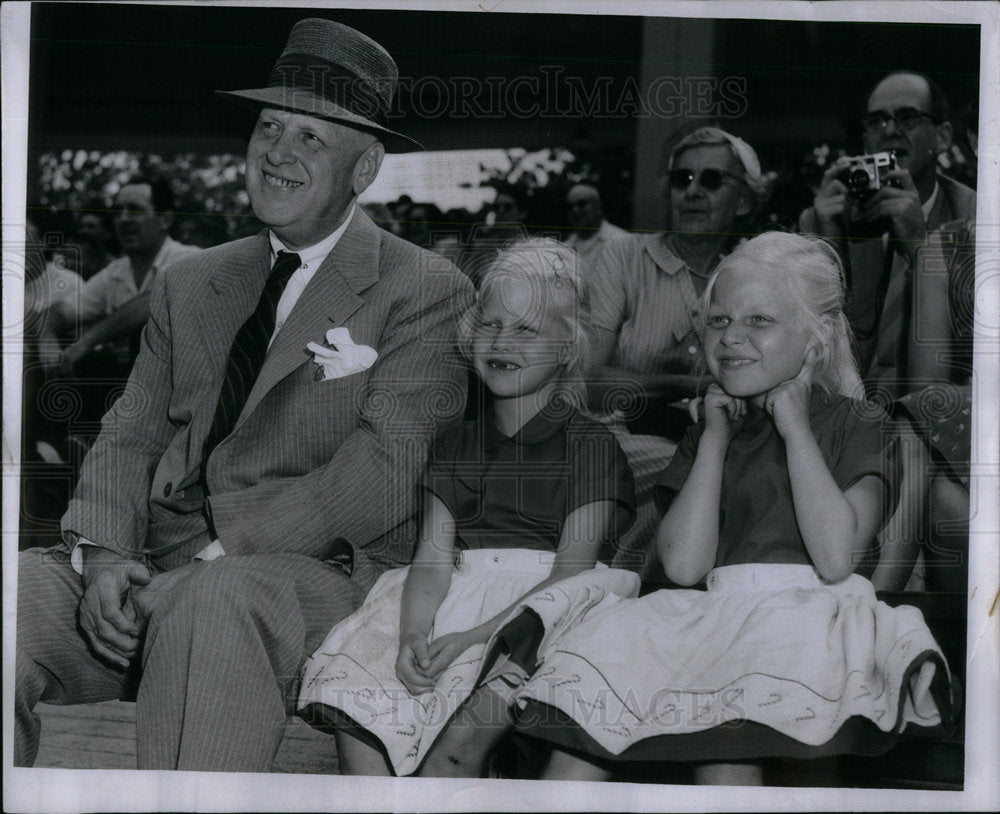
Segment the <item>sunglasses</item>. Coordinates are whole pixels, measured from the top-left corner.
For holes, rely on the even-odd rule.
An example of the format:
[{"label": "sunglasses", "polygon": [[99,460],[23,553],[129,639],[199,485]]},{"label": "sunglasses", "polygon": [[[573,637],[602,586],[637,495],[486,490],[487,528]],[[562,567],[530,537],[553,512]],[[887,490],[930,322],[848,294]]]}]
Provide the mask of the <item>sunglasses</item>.
[{"label": "sunglasses", "polygon": [[884,110],[877,110],[868,113],[860,119],[866,132],[873,135],[883,132],[891,121],[895,122],[897,128],[904,131],[910,131],[914,129],[926,119],[938,124],[937,119],[929,113],[910,107],[905,107],[897,110],[894,114]]},{"label": "sunglasses", "polygon": [[679,191],[686,190],[693,181],[697,180],[698,185],[703,189],[710,192],[716,191],[721,188],[726,179],[731,179],[737,181],[744,181],[742,177],[721,169],[711,168],[705,168],[696,174],[694,170],[677,168],[670,171],[667,177],[670,188]]}]

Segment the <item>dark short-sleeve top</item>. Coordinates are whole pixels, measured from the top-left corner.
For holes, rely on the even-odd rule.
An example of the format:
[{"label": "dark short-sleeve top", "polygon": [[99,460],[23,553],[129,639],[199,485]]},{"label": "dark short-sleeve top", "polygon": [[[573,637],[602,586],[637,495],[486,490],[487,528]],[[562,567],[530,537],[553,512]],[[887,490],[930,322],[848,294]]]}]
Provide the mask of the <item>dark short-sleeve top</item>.
[{"label": "dark short-sleeve top", "polygon": [[[720,531],[716,566],[752,563],[812,564],[796,521],[784,442],[767,412],[748,403],[745,420],[730,442],[724,465],[720,504]],[[823,458],[842,492],[867,475],[877,476],[883,485],[880,528],[892,514],[898,499],[899,467],[896,437],[886,414],[873,403],[825,393],[820,387],[812,388],[808,419]],[[658,480],[655,491],[658,506],[664,512],[690,473],[704,423],[689,429],[669,465]]]},{"label": "dark short-sleeve top", "polygon": [[[454,518],[457,549],[514,548],[556,551],[566,518],[573,510],[593,502],[608,500],[615,502],[614,535],[622,534],[632,523],[635,507],[633,479],[627,460],[612,432],[568,407],[555,407],[550,403],[511,438],[498,431],[488,406],[476,421],[466,421],[460,429],[437,439],[422,486],[440,499]],[[602,559],[611,553],[602,551]]]}]

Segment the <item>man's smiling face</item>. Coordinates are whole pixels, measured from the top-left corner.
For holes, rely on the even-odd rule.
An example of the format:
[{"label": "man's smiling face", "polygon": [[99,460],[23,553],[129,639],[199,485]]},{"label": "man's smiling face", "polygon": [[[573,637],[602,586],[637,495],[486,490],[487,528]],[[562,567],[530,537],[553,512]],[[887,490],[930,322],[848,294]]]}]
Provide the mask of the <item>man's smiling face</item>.
[{"label": "man's smiling face", "polygon": [[288,248],[297,250],[317,243],[332,232],[342,221],[352,200],[374,180],[380,166],[383,150],[373,135],[341,124],[287,111],[265,108],[260,114],[248,146],[246,169],[246,186],[254,213],[263,223],[270,227]]}]

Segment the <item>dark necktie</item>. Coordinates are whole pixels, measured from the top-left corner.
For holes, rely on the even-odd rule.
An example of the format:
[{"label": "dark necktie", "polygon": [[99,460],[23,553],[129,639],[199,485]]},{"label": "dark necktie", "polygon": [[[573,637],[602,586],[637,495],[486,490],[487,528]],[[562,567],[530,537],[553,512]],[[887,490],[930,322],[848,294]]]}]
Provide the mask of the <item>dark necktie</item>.
[{"label": "dark necktie", "polygon": [[256,308],[237,333],[232,346],[212,426],[203,448],[202,463],[203,469],[214,447],[231,432],[263,364],[271,336],[274,330],[278,302],[290,277],[300,266],[300,258],[298,254],[280,251],[262,292]]}]

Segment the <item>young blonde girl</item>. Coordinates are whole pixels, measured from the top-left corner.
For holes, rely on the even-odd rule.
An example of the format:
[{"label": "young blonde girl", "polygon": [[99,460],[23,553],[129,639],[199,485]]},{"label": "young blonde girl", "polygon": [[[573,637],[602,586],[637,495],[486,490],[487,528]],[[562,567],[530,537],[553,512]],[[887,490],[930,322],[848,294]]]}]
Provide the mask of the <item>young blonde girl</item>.
[{"label": "young blonde girl", "polygon": [[439,440],[425,478],[422,532],[412,566],[384,574],[358,612],[335,627],[305,667],[299,705],[305,717],[321,726],[335,725],[341,773],[478,777],[492,748],[510,727],[509,695],[535,666],[531,626],[518,621],[487,651],[487,643],[503,622],[528,596],[542,595],[548,605],[561,607],[564,627],[597,603],[638,593],[636,576],[595,564],[615,535],[627,526],[635,509],[632,480],[623,454],[610,432],[576,412],[582,382],[577,377],[587,366],[587,307],[575,252],[554,240],[532,239],[515,244],[498,256],[483,279],[477,301],[460,325],[460,346],[490,395],[480,417]]},{"label": "young blonde girl", "polygon": [[555,642],[542,667],[516,695],[524,708],[518,728],[559,745],[545,775],[550,778],[606,778],[615,760],[694,760],[696,783],[753,784],[763,782],[759,759],[769,756],[815,757],[839,752],[880,753],[905,729],[940,727],[950,716],[949,679],[943,656],[916,608],[891,608],[876,600],[871,583],[851,572],[895,505],[895,469],[881,409],[863,400],[842,305],[841,266],[835,253],[824,241],[769,232],[747,242],[722,261],[705,290],[701,319],[706,362],[715,380],[704,398],[702,420],[688,432],[657,486],[662,506],[668,506],[655,541],[668,577],[684,587],[706,582],[707,590],[662,590],[593,615]]}]

